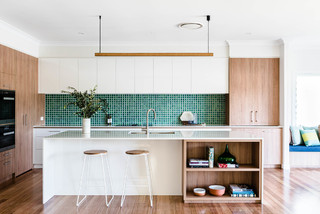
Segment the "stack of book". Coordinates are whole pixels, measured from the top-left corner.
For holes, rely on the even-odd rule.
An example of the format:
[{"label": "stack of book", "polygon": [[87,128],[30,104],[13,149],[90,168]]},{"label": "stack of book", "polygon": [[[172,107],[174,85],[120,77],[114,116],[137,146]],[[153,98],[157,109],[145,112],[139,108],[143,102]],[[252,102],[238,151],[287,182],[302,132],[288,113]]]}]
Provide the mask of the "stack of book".
[{"label": "stack of book", "polygon": [[249,185],[245,184],[230,184],[229,186],[229,190],[231,197],[256,197],[256,195],[253,190]]},{"label": "stack of book", "polygon": [[209,166],[209,161],[204,159],[189,159],[188,163],[189,167],[194,168],[208,168]]},{"label": "stack of book", "polygon": [[239,168],[239,164],[235,163],[234,164],[228,163],[230,164],[222,163],[217,163],[217,166],[220,168]]}]

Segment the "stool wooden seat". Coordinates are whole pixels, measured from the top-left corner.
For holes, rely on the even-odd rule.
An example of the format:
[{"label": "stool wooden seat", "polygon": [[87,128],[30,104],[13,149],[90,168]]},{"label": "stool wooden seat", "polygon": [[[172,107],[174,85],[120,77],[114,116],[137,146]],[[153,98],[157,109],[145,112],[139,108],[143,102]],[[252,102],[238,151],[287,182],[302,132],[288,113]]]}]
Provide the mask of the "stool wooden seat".
[{"label": "stool wooden seat", "polygon": [[88,150],[83,152],[85,153],[83,154],[88,155],[94,155],[103,154],[107,154],[107,150]]},{"label": "stool wooden seat", "polygon": [[145,150],[129,150],[125,152],[127,155],[140,155],[149,154],[149,151]]}]

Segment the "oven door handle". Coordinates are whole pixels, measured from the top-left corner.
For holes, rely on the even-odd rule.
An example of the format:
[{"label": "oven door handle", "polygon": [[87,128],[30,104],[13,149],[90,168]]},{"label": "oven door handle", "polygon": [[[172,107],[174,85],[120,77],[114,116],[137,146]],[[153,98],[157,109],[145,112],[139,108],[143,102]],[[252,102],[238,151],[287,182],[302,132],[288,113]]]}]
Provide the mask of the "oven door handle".
[{"label": "oven door handle", "polygon": [[3,133],[3,136],[12,135],[16,132],[12,131],[11,132],[7,132]]}]

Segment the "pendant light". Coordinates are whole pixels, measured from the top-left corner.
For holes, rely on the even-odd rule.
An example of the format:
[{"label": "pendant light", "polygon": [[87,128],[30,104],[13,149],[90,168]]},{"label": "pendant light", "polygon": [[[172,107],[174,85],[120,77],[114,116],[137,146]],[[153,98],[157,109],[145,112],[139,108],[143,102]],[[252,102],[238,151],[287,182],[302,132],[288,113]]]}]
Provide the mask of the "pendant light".
[{"label": "pendant light", "polygon": [[[213,53],[210,53],[209,48],[210,44],[209,33],[209,29],[210,15],[206,15],[208,31],[207,34],[207,44],[208,46],[207,53],[102,53],[101,50],[101,15],[99,15],[99,53],[95,53],[95,56],[213,56]],[[180,28],[185,29],[198,29],[203,27],[204,26],[200,23],[183,23],[179,25]]]}]

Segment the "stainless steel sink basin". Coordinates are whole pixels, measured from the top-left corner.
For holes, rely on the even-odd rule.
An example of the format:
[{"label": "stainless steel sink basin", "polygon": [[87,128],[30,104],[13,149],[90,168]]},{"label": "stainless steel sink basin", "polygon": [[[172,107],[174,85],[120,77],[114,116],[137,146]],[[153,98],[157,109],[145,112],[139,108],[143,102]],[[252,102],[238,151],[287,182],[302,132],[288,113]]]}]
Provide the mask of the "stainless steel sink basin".
[{"label": "stainless steel sink basin", "polygon": [[[175,132],[171,131],[150,131],[149,134],[167,134],[172,135],[170,134],[175,134]],[[130,131],[129,134],[147,134],[147,132],[145,131]]]}]

